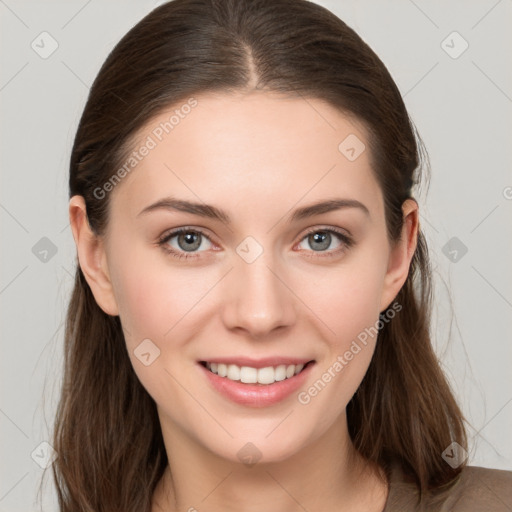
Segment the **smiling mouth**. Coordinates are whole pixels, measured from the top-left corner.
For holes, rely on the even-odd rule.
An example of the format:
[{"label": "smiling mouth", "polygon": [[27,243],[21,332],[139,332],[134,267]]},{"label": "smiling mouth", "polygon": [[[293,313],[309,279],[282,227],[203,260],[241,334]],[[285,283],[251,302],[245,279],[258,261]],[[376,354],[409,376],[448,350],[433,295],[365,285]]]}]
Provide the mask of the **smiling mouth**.
[{"label": "smiling mouth", "polygon": [[313,359],[305,364],[297,364],[269,366],[262,368],[256,368],[248,366],[239,366],[234,364],[212,363],[204,361],[199,362],[211,372],[219,376],[232,381],[236,381],[247,384],[253,384],[268,385],[289,379],[302,372],[305,368],[314,363]]}]

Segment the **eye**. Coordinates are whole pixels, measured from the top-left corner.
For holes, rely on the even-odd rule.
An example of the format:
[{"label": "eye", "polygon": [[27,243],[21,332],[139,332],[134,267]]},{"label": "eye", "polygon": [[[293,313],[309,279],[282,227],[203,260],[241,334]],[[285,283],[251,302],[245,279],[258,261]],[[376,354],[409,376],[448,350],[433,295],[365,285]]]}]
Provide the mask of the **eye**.
[{"label": "eye", "polygon": [[316,228],[309,231],[298,246],[301,250],[305,250],[311,252],[310,249],[315,253],[327,253],[325,254],[317,254],[321,257],[327,257],[334,256],[347,249],[353,246],[354,242],[352,238],[346,234],[333,228],[320,229]]},{"label": "eye", "polygon": [[158,242],[161,247],[172,256],[179,259],[184,258],[198,257],[193,253],[202,252],[198,249],[202,248],[204,250],[211,249],[212,243],[208,236],[201,231],[195,229],[185,228],[181,228],[165,234],[163,236]]},{"label": "eye", "polygon": [[[165,252],[178,259],[196,258],[201,256],[198,253],[212,249],[213,244],[209,237],[200,230],[184,227],[166,233],[159,239],[158,244]],[[303,238],[298,246],[300,250],[305,252],[309,257],[333,257],[353,246],[354,242],[350,236],[333,228],[317,228],[309,231]],[[304,243],[310,247],[304,247]]]}]

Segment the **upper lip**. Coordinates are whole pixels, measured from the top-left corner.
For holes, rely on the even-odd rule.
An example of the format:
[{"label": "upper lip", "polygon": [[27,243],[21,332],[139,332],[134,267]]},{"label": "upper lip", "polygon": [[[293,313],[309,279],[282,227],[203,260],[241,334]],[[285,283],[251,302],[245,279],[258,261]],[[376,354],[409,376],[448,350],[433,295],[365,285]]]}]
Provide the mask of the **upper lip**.
[{"label": "upper lip", "polygon": [[241,367],[245,366],[260,369],[258,368],[273,367],[284,365],[294,365],[305,364],[314,360],[310,358],[287,357],[279,356],[268,357],[259,359],[255,359],[247,357],[219,357],[202,360],[199,362],[210,363],[214,363],[233,364]]}]

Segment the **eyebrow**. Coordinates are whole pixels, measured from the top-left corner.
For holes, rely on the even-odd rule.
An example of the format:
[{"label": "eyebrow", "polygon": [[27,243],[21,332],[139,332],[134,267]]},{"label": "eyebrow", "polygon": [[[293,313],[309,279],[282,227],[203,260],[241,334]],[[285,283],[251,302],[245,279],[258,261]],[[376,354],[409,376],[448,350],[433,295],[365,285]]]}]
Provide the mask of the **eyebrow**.
[{"label": "eyebrow", "polygon": [[[226,211],[211,205],[182,200],[170,197],[166,197],[155,202],[143,209],[137,216],[160,210],[165,210],[178,211],[193,214],[220,221],[227,224],[231,224],[231,219]],[[368,208],[362,203],[354,199],[339,198],[335,198],[311,204],[307,206],[296,209],[291,216],[289,221],[294,222],[317,215],[347,208],[356,208],[362,210],[367,216],[371,216]]]}]

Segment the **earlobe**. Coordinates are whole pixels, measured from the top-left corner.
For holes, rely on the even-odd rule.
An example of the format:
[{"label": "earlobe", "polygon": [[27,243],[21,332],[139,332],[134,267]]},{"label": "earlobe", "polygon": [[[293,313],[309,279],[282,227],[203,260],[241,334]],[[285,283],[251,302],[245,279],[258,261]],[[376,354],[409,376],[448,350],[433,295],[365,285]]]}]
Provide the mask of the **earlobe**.
[{"label": "earlobe", "polygon": [[381,301],[380,312],[384,311],[391,303],[397,295],[407,279],[411,262],[416,249],[419,226],[419,212],[417,202],[413,199],[408,199],[402,204],[403,220],[401,238],[391,250],[387,271],[384,282]]},{"label": "earlobe", "polygon": [[89,285],[97,303],[103,311],[109,315],[114,316],[119,315],[118,308],[108,270],[107,262],[103,240],[92,231],[88,222],[85,202],[82,196],[75,195],[70,199],[69,208],[69,217],[74,240],[77,248],[77,255],[81,269]]}]

